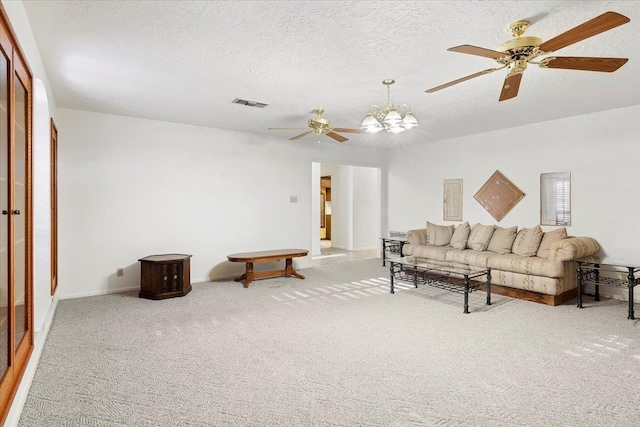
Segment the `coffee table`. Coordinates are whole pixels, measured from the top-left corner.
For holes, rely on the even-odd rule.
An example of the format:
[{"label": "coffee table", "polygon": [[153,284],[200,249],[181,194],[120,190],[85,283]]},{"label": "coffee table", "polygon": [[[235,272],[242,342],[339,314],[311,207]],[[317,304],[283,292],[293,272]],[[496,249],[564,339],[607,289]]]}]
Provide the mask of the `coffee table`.
[{"label": "coffee table", "polygon": [[464,308],[463,313],[468,314],[468,294],[482,287],[486,287],[486,305],[491,305],[491,268],[476,267],[466,264],[442,261],[417,262],[413,256],[386,260],[390,263],[390,293],[394,295],[394,281],[398,280],[411,283],[417,288],[419,283],[450,291],[464,294]]},{"label": "coffee table", "polygon": [[[244,262],[246,266],[246,270],[244,274],[234,280],[238,282],[244,280],[244,287],[248,288],[251,281],[255,279],[288,276],[293,276],[302,279],[306,278],[293,270],[292,258],[306,256],[309,251],[302,249],[281,249],[279,250],[274,250],[240,253],[228,255],[228,260],[232,262]],[[281,270],[275,270],[258,272],[254,272],[253,268],[253,264],[259,262],[277,261],[285,259],[285,269]]]}]

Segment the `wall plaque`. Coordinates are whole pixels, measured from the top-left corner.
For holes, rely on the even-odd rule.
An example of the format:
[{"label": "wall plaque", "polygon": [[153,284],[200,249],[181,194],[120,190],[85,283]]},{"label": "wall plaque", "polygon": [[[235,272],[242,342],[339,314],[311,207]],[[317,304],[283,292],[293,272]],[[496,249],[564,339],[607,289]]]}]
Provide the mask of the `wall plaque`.
[{"label": "wall plaque", "polygon": [[463,215],[463,179],[445,179],[443,185],[443,220],[448,221],[462,221]]},{"label": "wall plaque", "polygon": [[473,197],[498,221],[501,221],[517,204],[526,195],[522,191],[499,171],[497,169],[493,174]]}]

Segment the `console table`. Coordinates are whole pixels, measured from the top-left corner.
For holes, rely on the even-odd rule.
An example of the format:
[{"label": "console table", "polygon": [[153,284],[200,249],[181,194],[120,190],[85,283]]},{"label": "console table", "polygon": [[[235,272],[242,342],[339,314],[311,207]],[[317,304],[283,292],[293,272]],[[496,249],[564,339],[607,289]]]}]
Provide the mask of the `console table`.
[{"label": "console table", "polygon": [[[427,263],[417,263],[413,257],[403,257],[390,260],[390,293],[394,295],[394,279],[412,283],[416,289],[419,283],[450,291],[464,294],[464,314],[468,314],[468,294],[484,286],[486,290],[486,305],[491,305],[491,269],[444,261],[440,262],[434,261]],[[485,276],[487,280],[478,280]]]},{"label": "console table", "polygon": [[402,250],[405,244],[409,242],[404,238],[380,238],[382,245],[382,262],[383,267],[386,266],[386,260],[393,258],[398,258],[402,257]]},{"label": "console table", "polygon": [[627,262],[606,257],[600,258],[577,259],[577,308],[583,308],[583,303],[582,294],[585,285],[591,284],[595,286],[594,301],[600,301],[599,286],[611,286],[628,289],[628,319],[634,319],[634,287],[640,283],[640,263]]},{"label": "console table", "polygon": [[141,291],[138,293],[140,298],[154,299],[155,300],[183,296],[190,292],[192,288],[190,282],[190,261],[191,255],[177,254],[164,254],[160,255],[153,255],[137,260],[141,262]]}]

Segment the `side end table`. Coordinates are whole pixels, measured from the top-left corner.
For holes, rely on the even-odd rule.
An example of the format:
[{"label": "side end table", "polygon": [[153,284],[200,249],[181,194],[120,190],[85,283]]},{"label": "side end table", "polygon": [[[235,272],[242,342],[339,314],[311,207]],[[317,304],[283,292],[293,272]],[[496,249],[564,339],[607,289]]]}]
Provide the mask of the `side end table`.
[{"label": "side end table", "polygon": [[[594,301],[600,301],[600,295],[599,288],[601,285],[606,286],[612,286],[628,290],[628,312],[627,319],[635,319],[634,314],[634,287],[640,284],[640,263],[634,262],[628,262],[605,257],[600,259],[588,258],[590,259],[577,259],[577,308],[583,308],[583,300],[582,295],[585,285],[594,285]],[[626,276],[626,280],[620,277],[622,275]]]},{"label": "side end table", "polygon": [[192,288],[190,282],[190,259],[192,255],[178,254],[163,254],[161,255],[153,255],[140,259],[141,265],[141,291],[138,293],[140,298],[154,299],[154,300],[185,296]]},{"label": "side end table", "polygon": [[386,261],[391,258],[398,258],[403,257],[402,250],[405,244],[409,242],[404,238],[380,238],[382,245],[382,262],[383,267],[386,266]]}]

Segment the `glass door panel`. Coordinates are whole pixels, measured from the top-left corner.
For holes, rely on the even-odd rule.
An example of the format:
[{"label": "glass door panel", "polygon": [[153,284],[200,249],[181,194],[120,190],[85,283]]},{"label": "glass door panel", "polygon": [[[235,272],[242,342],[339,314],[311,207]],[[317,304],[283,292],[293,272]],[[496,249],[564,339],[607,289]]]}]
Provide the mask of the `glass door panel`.
[{"label": "glass door panel", "polygon": [[13,224],[13,274],[15,318],[15,343],[16,349],[29,328],[27,305],[29,293],[27,288],[26,271],[26,213],[26,187],[27,133],[26,135],[28,113],[27,108],[28,92],[16,74],[15,79],[15,123],[14,168],[14,180],[13,209],[11,213]]},{"label": "glass door panel", "polygon": [[0,209],[1,213],[0,218],[0,378],[4,374],[9,365],[10,343],[9,285],[8,252],[9,241],[8,236],[8,211],[9,207],[8,188],[9,177],[8,172],[9,122],[8,107],[9,93],[8,83],[9,73],[9,61],[0,49]]}]

